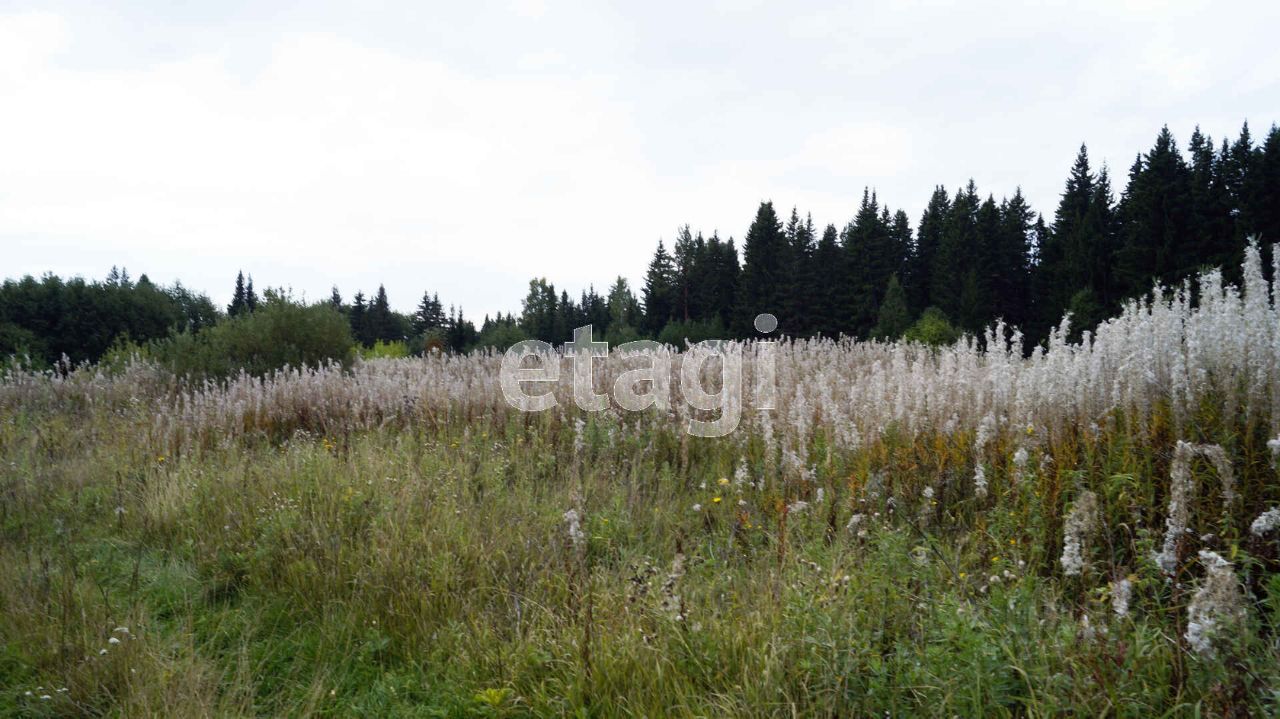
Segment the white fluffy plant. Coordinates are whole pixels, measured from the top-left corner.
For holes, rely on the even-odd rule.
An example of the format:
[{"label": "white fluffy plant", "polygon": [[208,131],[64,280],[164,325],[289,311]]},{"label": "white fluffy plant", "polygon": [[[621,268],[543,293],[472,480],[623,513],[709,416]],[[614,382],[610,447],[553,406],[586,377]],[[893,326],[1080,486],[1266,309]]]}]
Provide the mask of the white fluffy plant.
[{"label": "white fluffy plant", "polygon": [[1063,549],[1060,561],[1065,576],[1079,576],[1087,566],[1086,548],[1089,537],[1096,531],[1099,521],[1097,495],[1085,489],[1076,499],[1065,520]]},{"label": "white fluffy plant", "polygon": [[1215,648],[1242,626],[1248,615],[1243,591],[1230,563],[1214,552],[1201,550],[1199,557],[1205,569],[1205,574],[1187,608],[1188,620],[1184,636],[1190,649],[1201,656],[1212,657],[1215,653]]},{"label": "white fluffy plant", "polygon": [[1176,446],[1170,470],[1170,490],[1166,528],[1162,549],[1154,557],[1156,564],[1169,576],[1176,572],[1179,562],[1178,548],[1181,538],[1190,533],[1191,505],[1195,497],[1195,486],[1190,464],[1196,456],[1203,456],[1214,466],[1221,484],[1223,509],[1227,511],[1237,498],[1232,467],[1222,447],[1210,444],[1194,445],[1180,440]]}]

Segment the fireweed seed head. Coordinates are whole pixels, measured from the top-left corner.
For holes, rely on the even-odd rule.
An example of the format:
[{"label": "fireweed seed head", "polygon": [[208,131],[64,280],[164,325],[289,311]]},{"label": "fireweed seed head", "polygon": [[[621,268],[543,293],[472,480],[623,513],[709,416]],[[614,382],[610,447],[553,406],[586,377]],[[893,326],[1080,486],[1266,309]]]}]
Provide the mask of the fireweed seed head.
[{"label": "fireweed seed head", "polygon": [[1066,518],[1064,528],[1063,550],[1059,560],[1065,576],[1079,576],[1087,565],[1085,553],[1086,541],[1093,532],[1098,522],[1098,508],[1096,495],[1090,491],[1083,491],[1077,498]]},{"label": "fireweed seed head", "polygon": [[1280,528],[1280,507],[1273,507],[1258,516],[1252,523],[1250,529],[1251,534],[1258,537],[1262,537]]},{"label": "fireweed seed head", "polygon": [[1247,614],[1243,592],[1230,563],[1214,552],[1202,550],[1199,555],[1205,574],[1188,606],[1187,626],[1184,636],[1190,648],[1203,656],[1210,657],[1214,655],[1216,645],[1242,624]]}]

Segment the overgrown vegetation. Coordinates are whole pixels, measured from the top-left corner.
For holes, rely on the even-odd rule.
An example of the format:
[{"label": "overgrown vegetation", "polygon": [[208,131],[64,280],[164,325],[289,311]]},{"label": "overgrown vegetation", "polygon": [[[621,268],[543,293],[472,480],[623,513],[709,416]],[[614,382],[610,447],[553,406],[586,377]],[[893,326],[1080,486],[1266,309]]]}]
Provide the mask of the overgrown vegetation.
[{"label": "overgrown vegetation", "polygon": [[[979,347],[807,342],[778,346],[776,409],[745,412],[739,431],[714,440],[686,434],[690,410],[585,413],[573,408],[570,376],[553,387],[560,408],[538,415],[513,411],[497,389],[495,354],[356,361],[348,373],[329,366],[182,389],[151,363],[59,374],[12,373],[0,383],[0,686],[0,713],[25,715],[590,716],[1034,716],[1068,714],[1133,716],[1274,715],[1280,686],[1280,484],[1277,480],[1280,319],[1255,251],[1243,270],[1243,294],[1206,275],[1197,307],[1181,295],[1133,306],[1077,346],[1056,332],[1047,351],[1026,358],[997,330]],[[606,365],[595,381],[612,388],[619,368]],[[764,355],[747,345],[749,380]]]}]

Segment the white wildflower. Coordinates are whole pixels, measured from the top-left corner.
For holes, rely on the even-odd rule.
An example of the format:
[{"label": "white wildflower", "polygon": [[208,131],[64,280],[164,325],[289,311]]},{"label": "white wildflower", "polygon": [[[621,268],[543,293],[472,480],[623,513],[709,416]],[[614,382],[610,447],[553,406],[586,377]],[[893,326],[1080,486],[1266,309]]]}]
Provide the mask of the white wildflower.
[{"label": "white wildflower", "polygon": [[1024,479],[1027,465],[1029,460],[1029,453],[1024,447],[1020,447],[1015,453],[1012,460],[1014,466],[1013,481],[1015,484],[1019,483]]},{"label": "white wildflower", "polygon": [[816,490],[815,503],[819,504],[823,503],[825,497],[824,490],[821,486]]},{"label": "white wildflower", "polygon": [[1132,593],[1132,583],[1128,578],[1124,578],[1111,584],[1111,600],[1113,613],[1118,617],[1123,617],[1127,615],[1129,611],[1129,604]]},{"label": "white wildflower", "polygon": [[1274,457],[1280,457],[1280,436],[1274,439],[1268,440],[1267,445],[1273,456]]},{"label": "white wildflower", "polygon": [[1098,521],[1097,496],[1092,492],[1086,490],[1080,494],[1066,518],[1064,528],[1064,544],[1060,562],[1066,576],[1075,576],[1080,574],[1086,565],[1084,553],[1084,544],[1086,539],[1092,532]]},{"label": "white wildflower", "polygon": [[802,500],[798,500],[787,505],[786,509],[788,514],[800,513],[808,509],[809,503]]},{"label": "white wildflower", "polygon": [[922,493],[924,498],[927,500],[931,500],[935,497],[935,492],[932,486],[926,486]]},{"label": "white wildflower", "polygon": [[987,414],[981,420],[977,429],[974,445],[975,454],[982,452],[996,433],[996,420],[991,414]]},{"label": "white wildflower", "polygon": [[983,464],[979,463],[976,468],[973,480],[974,482],[974,492],[976,497],[980,499],[986,498],[988,485],[985,473],[985,468]]},{"label": "white wildflower", "polygon": [[566,525],[567,535],[574,549],[580,549],[585,539],[585,535],[581,528],[581,518],[577,510],[571,508],[562,515]]},{"label": "white wildflower", "polygon": [[1250,530],[1253,535],[1260,537],[1280,527],[1280,507],[1273,507],[1257,517],[1251,524]]},{"label": "white wildflower", "polygon": [[1229,562],[1213,551],[1201,551],[1198,555],[1207,572],[1188,606],[1188,620],[1185,638],[1191,648],[1201,655],[1212,656],[1214,652],[1214,643],[1224,632],[1242,623],[1246,616],[1243,592]]},{"label": "white wildflower", "polygon": [[120,640],[116,637],[110,637],[108,640],[108,644],[112,645],[116,645],[120,644]]},{"label": "white wildflower", "polygon": [[685,617],[683,602],[677,591],[679,581],[685,574],[685,556],[678,548],[668,574],[662,586],[662,609],[678,622],[684,621]]},{"label": "white wildflower", "polygon": [[1221,447],[1217,445],[1193,445],[1180,440],[1176,446],[1170,473],[1170,495],[1164,540],[1161,551],[1155,556],[1155,561],[1166,574],[1173,574],[1177,567],[1177,547],[1180,536],[1189,532],[1190,504],[1193,498],[1194,486],[1190,464],[1194,456],[1201,455],[1209,459],[1215,467],[1222,485],[1223,505],[1228,508],[1237,497],[1234,487],[1234,478],[1231,465]]},{"label": "white wildflower", "polygon": [[1093,641],[1096,635],[1096,631],[1090,620],[1089,615],[1083,614],[1080,620],[1081,635],[1085,642],[1089,642]]},{"label": "white wildflower", "polygon": [[692,510],[695,512],[701,512],[703,507],[700,503],[696,503],[692,506]]}]

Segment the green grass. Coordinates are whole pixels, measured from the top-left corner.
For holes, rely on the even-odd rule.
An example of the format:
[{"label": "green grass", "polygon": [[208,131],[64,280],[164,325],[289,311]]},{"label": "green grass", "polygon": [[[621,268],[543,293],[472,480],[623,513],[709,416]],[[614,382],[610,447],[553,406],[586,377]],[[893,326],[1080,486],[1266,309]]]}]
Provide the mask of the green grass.
[{"label": "green grass", "polygon": [[[147,449],[148,416],[85,410],[74,414],[18,414],[0,426],[0,716],[870,716],[1181,716],[1275,714],[1280,673],[1273,621],[1278,600],[1275,543],[1245,537],[1249,512],[1221,518],[1209,468],[1195,466],[1204,491],[1195,514],[1237,564],[1251,596],[1250,620],[1212,659],[1189,655],[1179,638],[1196,566],[1190,561],[1177,587],[1164,581],[1150,561],[1163,529],[1169,446],[1158,415],[1137,430],[1118,418],[1097,435],[1070,431],[1042,445],[1054,468],[1013,483],[1009,437],[989,451],[991,496],[973,497],[971,437],[885,437],[856,454],[831,451],[819,435],[811,447],[815,477],[789,476],[757,437],[703,441],[646,424],[590,427],[583,451],[574,451],[573,430],[549,418],[498,417],[331,437],[297,434],[284,443],[250,440],[172,458]],[[1082,577],[1063,577],[1058,566],[1063,511],[1083,487],[1099,493],[1106,525],[1088,548],[1090,567]],[[1259,430],[1206,420],[1240,466],[1240,488],[1253,506],[1276,499],[1277,482]],[[1108,583],[1133,574],[1132,613],[1111,615]],[[573,506],[584,512],[585,544],[575,549],[561,515]],[[763,489],[721,484],[744,461]],[[845,527],[854,512],[865,514],[865,537]],[[811,503],[800,513],[783,510],[799,498]],[[679,553],[684,574],[669,578]]]}]

